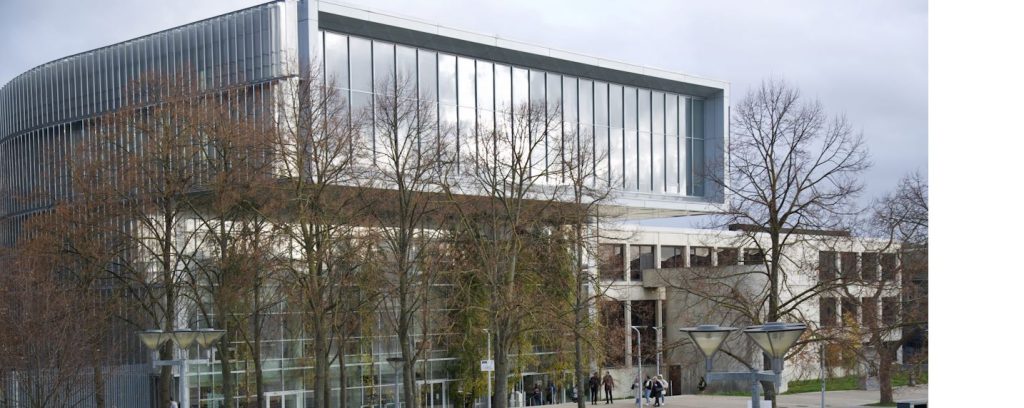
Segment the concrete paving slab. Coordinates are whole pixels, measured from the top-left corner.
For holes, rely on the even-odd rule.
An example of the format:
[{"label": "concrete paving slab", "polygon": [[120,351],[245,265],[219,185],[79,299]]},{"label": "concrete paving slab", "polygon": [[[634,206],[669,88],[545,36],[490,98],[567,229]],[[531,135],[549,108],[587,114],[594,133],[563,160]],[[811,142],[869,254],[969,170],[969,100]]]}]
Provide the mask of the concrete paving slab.
[{"label": "concrete paving slab", "polygon": [[[746,407],[751,398],[747,397],[698,395],[682,395],[666,397],[665,408],[739,408]],[[826,392],[825,408],[848,408],[861,407],[878,401],[878,391],[870,391],[852,390],[850,391],[832,391]],[[821,408],[821,394],[817,392],[811,393],[787,394],[780,396],[778,408]],[[928,385],[922,385],[913,387],[899,387],[894,392],[895,400],[927,399],[928,391]],[[592,405],[588,403],[587,408],[631,408],[636,407],[633,399],[619,399],[610,404],[599,403]],[[559,408],[574,408],[576,404],[559,404],[544,407]],[[652,408],[652,405],[646,405],[642,408]]]}]

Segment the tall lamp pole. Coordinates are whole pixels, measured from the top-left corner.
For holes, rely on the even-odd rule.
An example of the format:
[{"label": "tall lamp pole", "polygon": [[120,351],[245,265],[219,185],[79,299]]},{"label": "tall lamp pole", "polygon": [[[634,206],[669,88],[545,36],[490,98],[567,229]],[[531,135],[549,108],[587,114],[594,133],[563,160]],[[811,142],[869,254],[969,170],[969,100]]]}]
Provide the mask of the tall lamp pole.
[{"label": "tall lamp pole", "polygon": [[[491,408],[492,400],[493,399],[492,392],[492,385],[491,370],[486,371],[487,379],[487,408]],[[492,363],[491,348],[491,337],[489,329],[485,328],[483,330],[487,335],[487,360]]]},{"label": "tall lamp pole", "polygon": [[642,403],[641,399],[643,386],[642,379],[642,362],[641,335],[638,326],[630,326],[632,330],[636,332],[637,336],[637,364],[636,389],[636,405],[640,408]]},{"label": "tall lamp pole", "polygon": [[661,344],[663,341],[661,335],[661,328],[656,326],[650,327],[656,331],[657,348],[656,353],[656,374],[661,376],[660,367],[662,348]]}]

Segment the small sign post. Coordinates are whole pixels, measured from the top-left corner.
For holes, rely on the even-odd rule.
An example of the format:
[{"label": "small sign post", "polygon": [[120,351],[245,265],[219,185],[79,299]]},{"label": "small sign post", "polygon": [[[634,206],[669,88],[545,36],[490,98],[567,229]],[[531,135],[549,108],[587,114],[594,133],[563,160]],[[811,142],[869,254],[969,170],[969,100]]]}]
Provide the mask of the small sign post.
[{"label": "small sign post", "polygon": [[480,368],[481,372],[493,372],[494,370],[494,360],[481,360],[480,363]]}]

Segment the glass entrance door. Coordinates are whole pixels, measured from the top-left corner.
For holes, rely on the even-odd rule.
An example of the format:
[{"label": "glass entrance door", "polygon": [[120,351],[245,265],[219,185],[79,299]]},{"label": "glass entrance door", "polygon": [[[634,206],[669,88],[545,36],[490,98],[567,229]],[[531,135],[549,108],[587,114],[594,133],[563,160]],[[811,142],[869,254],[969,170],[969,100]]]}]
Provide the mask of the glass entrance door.
[{"label": "glass entrance door", "polygon": [[423,404],[423,408],[445,408],[448,406],[447,401],[447,384],[443,382],[435,382],[433,383],[424,383],[420,385],[420,399]]},{"label": "glass entrance door", "polygon": [[303,408],[303,394],[300,392],[291,392],[289,393],[268,393],[266,397],[266,408]]}]

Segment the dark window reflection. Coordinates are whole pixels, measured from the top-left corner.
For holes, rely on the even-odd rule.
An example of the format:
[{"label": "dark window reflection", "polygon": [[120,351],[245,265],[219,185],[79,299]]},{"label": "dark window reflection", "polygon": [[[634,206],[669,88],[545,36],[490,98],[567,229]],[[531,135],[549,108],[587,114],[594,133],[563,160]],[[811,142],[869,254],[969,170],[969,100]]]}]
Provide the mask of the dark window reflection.
[{"label": "dark window reflection", "polygon": [[685,266],[684,247],[680,246],[662,246],[661,251],[661,268],[680,268]]},{"label": "dark window reflection", "polygon": [[711,253],[711,248],[707,247],[690,247],[690,267],[707,267],[712,266]]}]

